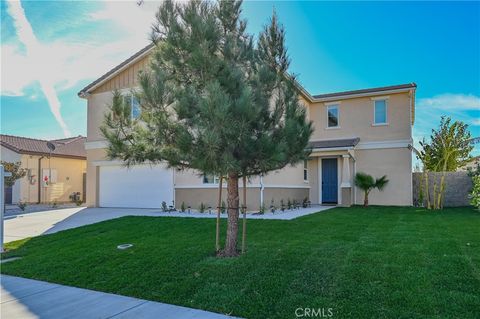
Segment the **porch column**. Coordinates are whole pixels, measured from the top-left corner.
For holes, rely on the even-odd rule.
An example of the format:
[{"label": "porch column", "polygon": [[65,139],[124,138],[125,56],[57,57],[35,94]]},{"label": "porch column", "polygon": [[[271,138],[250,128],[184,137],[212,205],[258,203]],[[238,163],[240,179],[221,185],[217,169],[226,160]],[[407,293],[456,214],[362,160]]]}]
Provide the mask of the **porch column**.
[{"label": "porch column", "polygon": [[342,155],[343,159],[342,174],[342,179],[341,186],[342,188],[351,187],[351,181],[350,183],[351,178],[350,173],[350,168],[349,161],[350,155],[346,154],[347,155]]},{"label": "porch column", "polygon": [[348,207],[351,206],[352,202],[352,188],[351,181],[350,166],[349,162],[350,156],[349,154],[342,155],[343,158],[342,173],[341,186],[340,184],[342,194],[340,206]]}]

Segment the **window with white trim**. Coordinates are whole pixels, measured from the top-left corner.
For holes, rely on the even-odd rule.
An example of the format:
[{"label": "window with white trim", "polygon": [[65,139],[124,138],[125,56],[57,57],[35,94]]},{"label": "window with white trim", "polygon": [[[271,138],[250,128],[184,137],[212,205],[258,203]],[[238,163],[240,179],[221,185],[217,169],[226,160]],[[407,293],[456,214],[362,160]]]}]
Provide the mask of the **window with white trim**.
[{"label": "window with white trim", "polygon": [[203,177],[203,183],[206,184],[218,184],[219,182],[219,177],[211,174],[204,174]]},{"label": "window with white trim", "polygon": [[304,160],[303,169],[303,175],[304,181],[308,181],[308,161],[306,160]]},{"label": "window with white trim", "polygon": [[124,96],[124,102],[128,105],[130,106],[131,118],[133,119],[137,119],[140,117],[141,111],[140,105],[138,99],[133,95],[129,94]]},{"label": "window with white trim", "polygon": [[377,100],[374,100],[374,124],[387,124],[387,100],[385,99],[381,99]]},{"label": "window with white trim", "polygon": [[45,168],[43,169],[42,170],[42,181],[43,181],[45,186],[50,184],[57,183],[57,170],[54,168],[48,169],[50,168]]},{"label": "window with white trim", "polygon": [[339,125],[339,106],[337,105],[331,105],[327,106],[327,127],[331,128],[340,126]]}]

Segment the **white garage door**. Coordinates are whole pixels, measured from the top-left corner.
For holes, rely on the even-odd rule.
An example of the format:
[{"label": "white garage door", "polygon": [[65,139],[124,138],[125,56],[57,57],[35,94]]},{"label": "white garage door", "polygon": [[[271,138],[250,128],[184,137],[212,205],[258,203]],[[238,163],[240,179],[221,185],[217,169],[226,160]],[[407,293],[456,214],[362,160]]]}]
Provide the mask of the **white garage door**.
[{"label": "white garage door", "polygon": [[129,168],[117,165],[111,166],[100,166],[99,171],[99,207],[106,207],[145,208],[160,208],[163,200],[169,205],[172,205],[173,197],[173,171],[161,165],[152,166],[148,165],[143,165],[133,166]]}]

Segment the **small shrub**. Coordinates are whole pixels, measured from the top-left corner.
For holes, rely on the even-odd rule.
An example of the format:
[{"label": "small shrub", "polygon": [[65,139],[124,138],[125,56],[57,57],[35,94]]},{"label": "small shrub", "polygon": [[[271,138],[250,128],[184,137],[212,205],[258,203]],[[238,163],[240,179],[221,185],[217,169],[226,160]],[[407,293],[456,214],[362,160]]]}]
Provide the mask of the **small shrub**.
[{"label": "small shrub", "polygon": [[271,202],[270,209],[272,213],[275,213],[276,208],[275,205],[274,199],[272,198]]},{"label": "small shrub", "polygon": [[161,206],[163,212],[164,212],[168,211],[168,207],[165,201],[162,201]]},{"label": "small shrub", "polygon": [[292,206],[292,202],[291,202],[290,198],[288,198],[287,205],[288,209],[291,210]]},{"label": "small shrub", "polygon": [[285,200],[281,199],[280,204],[281,211],[284,212],[285,210],[285,206],[284,201]]},{"label": "small shrub", "polygon": [[202,202],[199,207],[199,211],[200,213],[204,213],[206,208],[206,205]]},{"label": "small shrub", "polygon": [[81,206],[83,203],[84,202],[80,199],[77,199],[75,202],[76,206]]},{"label": "small shrub", "polygon": [[303,208],[307,208],[309,205],[309,201],[308,197],[306,197],[303,199],[302,206]]},{"label": "small shrub", "polygon": [[26,211],[25,210],[27,206],[27,203],[22,201],[20,201],[18,202],[18,206],[22,211]]},{"label": "small shrub", "polygon": [[264,214],[266,210],[265,204],[263,203],[262,203],[259,208],[259,214]]},{"label": "small shrub", "polygon": [[480,175],[477,175],[472,177],[473,186],[471,191],[469,195],[471,205],[472,205],[478,209],[480,210]]},{"label": "small shrub", "polygon": [[182,202],[180,209],[183,214],[186,210],[186,206],[184,202]]},{"label": "small shrub", "polygon": [[295,198],[292,203],[294,209],[297,209],[299,207],[298,204],[297,200]]}]

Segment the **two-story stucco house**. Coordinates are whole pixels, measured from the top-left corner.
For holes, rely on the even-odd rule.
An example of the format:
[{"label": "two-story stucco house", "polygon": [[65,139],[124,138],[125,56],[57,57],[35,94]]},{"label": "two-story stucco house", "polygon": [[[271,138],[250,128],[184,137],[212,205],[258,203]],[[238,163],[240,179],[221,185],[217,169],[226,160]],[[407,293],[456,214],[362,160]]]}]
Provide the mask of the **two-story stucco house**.
[{"label": "two-story stucco house", "polygon": [[[313,150],[309,160],[294,167],[288,167],[261,177],[252,178],[248,184],[247,193],[249,210],[257,210],[263,202],[267,208],[273,202],[278,206],[281,199],[302,201],[306,196],[313,204],[336,204],[346,206],[363,203],[363,193],[353,186],[353,176],[360,171],[379,177],[386,174],[390,181],[383,192],[373,191],[370,197],[370,204],[387,205],[412,205],[412,155],[411,151],[416,85],[413,83],[384,87],[318,95],[311,95],[300,87],[300,98],[307,109],[308,119],[313,121],[315,130],[311,139]],[[201,172],[169,170],[165,165],[140,165],[126,170],[119,161],[110,161],[105,158],[106,142],[99,129],[112,98],[112,91],[116,89],[127,91],[137,86],[137,72],[148,66],[148,60],[153,46],[147,46],[79,92],[79,96],[87,100],[88,107],[87,158],[87,202],[89,206],[112,207],[142,207],[149,208],[160,207],[163,200],[170,205],[173,201],[177,209],[182,203],[195,209],[202,203],[215,208],[218,179],[212,176],[204,176]],[[132,100],[132,116],[136,116],[139,111],[137,104]]]}]

